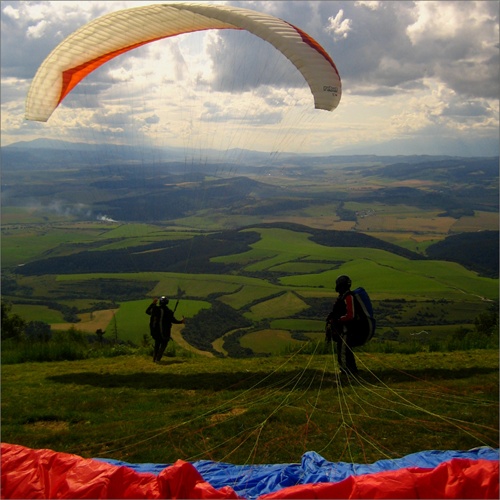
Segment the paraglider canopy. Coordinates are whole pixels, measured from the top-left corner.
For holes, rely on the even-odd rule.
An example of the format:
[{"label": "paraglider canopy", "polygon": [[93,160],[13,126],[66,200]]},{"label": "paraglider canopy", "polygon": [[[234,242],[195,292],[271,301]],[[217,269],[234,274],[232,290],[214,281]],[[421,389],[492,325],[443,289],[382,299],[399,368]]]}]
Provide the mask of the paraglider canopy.
[{"label": "paraglider canopy", "polygon": [[307,82],[313,95],[315,108],[330,111],[338,106],[341,96],[341,83],[339,74],[333,61],[321,45],[306,33],[287,22],[272,16],[246,9],[220,5],[176,3],[143,6],[114,12],[91,21],[70,35],[53,50],[40,66],[31,85],[26,101],[26,119],[37,121],[47,121],[56,108],[78,83],[94,70],[119,55],[151,42],[186,33],[212,29],[228,29],[245,30],[270,43],[293,63]]}]

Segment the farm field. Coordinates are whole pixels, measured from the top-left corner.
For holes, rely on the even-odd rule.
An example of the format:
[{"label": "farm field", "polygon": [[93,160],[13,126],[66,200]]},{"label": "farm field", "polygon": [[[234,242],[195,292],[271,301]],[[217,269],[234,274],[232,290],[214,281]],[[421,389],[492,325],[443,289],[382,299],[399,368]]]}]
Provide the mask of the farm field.
[{"label": "farm field", "polygon": [[12,308],[12,312],[16,314],[20,314],[27,321],[42,321],[52,325],[54,325],[58,323],[62,323],[63,317],[61,312],[50,308],[48,306],[36,305],[14,305]]},{"label": "farm field", "polygon": [[[111,290],[118,288],[144,290],[144,297],[138,300],[114,299],[117,305],[101,311],[79,315],[80,321],[72,325],[91,334],[99,328],[106,331],[106,336],[141,345],[144,334],[148,332],[148,317],[143,313],[153,296],[167,295],[174,302],[180,298],[176,314],[191,319],[202,309],[211,309],[212,297],[236,310],[256,325],[255,333],[249,332],[241,341],[241,345],[262,351],[262,330],[269,339],[269,353],[285,349],[292,342],[289,332],[322,332],[324,319],[335,297],[332,285],[339,274],[349,274],[355,286],[361,285],[370,291],[379,323],[379,332],[382,336],[395,328],[402,331],[410,329],[414,333],[439,328],[441,332],[471,327],[477,314],[498,299],[498,280],[481,277],[455,263],[425,260],[413,260],[378,249],[345,247],[329,247],[313,242],[307,232],[256,227],[245,231],[258,232],[259,238],[246,252],[213,258],[213,262],[241,266],[241,272],[228,274],[200,274],[160,272],[73,274],[50,276],[21,276],[17,278],[19,286],[32,290],[32,297],[52,297],[69,306],[93,307],[92,293],[98,283],[104,283]],[[46,306],[16,304],[15,311],[26,317],[48,322],[54,330],[69,327],[61,318],[61,314]],[[390,300],[400,301],[396,313],[388,311],[381,305]],[[70,290],[79,290],[79,299],[61,298]],[[264,329],[256,327],[263,322],[268,326]],[[225,352],[219,343],[216,351]],[[409,338],[401,333],[400,339]]]},{"label": "farm field", "polygon": [[499,227],[499,214],[496,212],[486,212],[478,211],[472,216],[468,216],[462,217],[454,223],[451,229],[454,232],[460,232],[488,230],[489,229],[494,230]]},{"label": "farm field", "polygon": [[[255,172],[224,178],[198,173],[187,183],[184,174],[150,170],[148,175],[157,174],[166,188],[136,197],[132,196],[138,172],[125,166],[80,171],[69,179],[70,192],[80,192],[85,179],[97,206],[88,208],[86,214],[111,214],[98,220],[90,220],[63,198],[58,181],[62,173],[38,170],[32,192],[45,187],[38,203],[31,203],[20,194],[15,203],[2,205],[2,298],[13,305],[12,312],[27,320],[47,322],[54,331],[72,326],[91,335],[101,328],[107,337],[142,345],[148,322],[143,310],[152,297],[165,295],[179,304],[176,313],[187,318],[186,325],[174,332],[179,342],[190,344],[195,353],[202,346],[189,343],[206,336],[205,353],[229,355],[226,340],[262,354],[284,350],[322,332],[324,320],[336,295],[333,285],[338,274],[349,274],[355,286],[362,286],[370,292],[378,322],[377,339],[410,340],[421,331],[442,338],[473,330],[477,316],[498,306],[498,264],[459,260],[461,247],[451,247],[441,260],[428,258],[427,251],[455,234],[470,236],[467,244],[474,244],[474,236],[498,230],[497,164],[486,158],[479,175],[474,172],[478,161],[464,159],[438,160],[397,158],[397,169],[386,159],[314,159],[314,167],[306,160],[268,176]],[[29,180],[29,172],[10,169],[4,180],[5,187],[15,190],[18,182]],[[231,314],[232,320],[225,326],[219,314]],[[171,213],[169,219],[154,219],[156,213]]]},{"label": "farm field", "polygon": [[[118,309],[108,309],[93,312],[91,313],[83,313],[78,316],[80,320],[77,324],[78,331],[89,333],[94,333],[98,330],[106,331],[107,326],[114,323],[113,319],[118,311]],[[53,323],[50,327],[54,330],[59,330],[64,331],[75,327],[75,323]]]}]

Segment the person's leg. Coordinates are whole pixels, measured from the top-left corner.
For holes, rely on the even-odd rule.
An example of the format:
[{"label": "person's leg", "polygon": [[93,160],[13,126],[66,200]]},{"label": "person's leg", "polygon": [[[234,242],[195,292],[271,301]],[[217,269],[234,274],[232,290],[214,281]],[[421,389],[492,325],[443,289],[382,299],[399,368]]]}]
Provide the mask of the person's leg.
[{"label": "person's leg", "polygon": [[357,367],[354,353],[349,343],[348,338],[345,344],[345,366],[348,373],[349,374],[355,374],[359,371]]},{"label": "person's leg", "polygon": [[170,338],[162,338],[158,356],[157,357],[157,361],[160,361],[166,349],[169,339]]},{"label": "person's leg", "polygon": [[356,363],[355,355],[353,351],[353,347],[359,347],[365,345],[372,335],[373,334],[372,325],[362,321],[353,325],[352,329],[348,333],[347,337],[347,341],[349,352],[347,355],[347,366],[348,370],[354,374],[358,372],[358,369]]},{"label": "person's leg", "polygon": [[154,339],[155,343],[154,347],[153,360],[155,362],[159,361],[159,356],[161,345],[161,340],[159,337],[155,337]]},{"label": "person's leg", "polygon": [[355,374],[358,372],[355,356],[353,349],[354,347],[358,347],[363,345],[367,342],[369,333],[370,333],[366,328],[360,329],[361,328],[351,329],[351,330],[347,332],[346,339],[346,351],[345,356],[346,362],[345,366],[350,373]]},{"label": "person's leg", "polygon": [[343,373],[347,373],[347,354],[348,348],[346,340],[346,335],[343,334],[338,336],[337,345],[337,357],[340,371]]},{"label": "person's leg", "polygon": [[345,332],[339,335],[339,340],[337,343],[337,352],[338,362],[341,373],[349,375],[357,373],[357,368],[355,359],[351,344],[352,338],[351,334],[349,332]]},{"label": "person's leg", "polygon": [[325,342],[329,343],[330,342],[333,340],[333,330],[331,326],[332,325],[327,324],[325,328]]}]

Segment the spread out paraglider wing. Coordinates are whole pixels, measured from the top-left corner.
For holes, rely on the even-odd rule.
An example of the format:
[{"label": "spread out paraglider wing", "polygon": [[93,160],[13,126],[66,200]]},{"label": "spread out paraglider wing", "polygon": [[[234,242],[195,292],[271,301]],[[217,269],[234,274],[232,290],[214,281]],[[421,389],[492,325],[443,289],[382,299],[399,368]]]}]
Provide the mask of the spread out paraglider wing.
[{"label": "spread out paraglider wing", "polygon": [[28,120],[47,121],[55,109],[75,86],[90,73],[114,57],[151,42],[180,34],[211,29],[235,29],[246,30],[270,43],[291,61],[307,81],[314,98],[315,108],[331,111],[338,106],[341,96],[341,81],[333,60],[317,42],[298,28],[276,17],[246,9],[219,5],[178,3],[150,5],[117,11],[96,19],[83,26],[70,35],[53,50],[40,66],[31,85],[26,101],[26,116]]},{"label": "spread out paraglider wing", "polygon": [[302,464],[269,464],[235,465],[204,460],[192,463],[180,460],[172,464],[131,464],[114,460],[90,459],[47,449],[32,449],[19,445],[1,443],[2,471],[2,492],[4,498],[62,498],[82,498],[143,498],[256,499],[315,498],[320,499],[343,498],[498,498],[498,450],[484,447],[464,452],[431,450],[417,453],[396,460],[381,460],[372,464],[351,464],[344,462],[329,462],[314,452],[308,452],[303,456]]}]

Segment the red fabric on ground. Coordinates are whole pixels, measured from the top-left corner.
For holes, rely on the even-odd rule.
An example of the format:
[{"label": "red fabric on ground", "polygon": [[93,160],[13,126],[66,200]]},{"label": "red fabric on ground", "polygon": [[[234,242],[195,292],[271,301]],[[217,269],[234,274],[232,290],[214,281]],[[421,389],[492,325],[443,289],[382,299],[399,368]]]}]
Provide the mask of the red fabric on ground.
[{"label": "red fabric on ground", "polygon": [[286,488],[274,493],[263,495],[258,500],[285,499],[396,499],[414,499],[418,498],[435,499],[499,499],[499,466],[498,462],[487,460],[453,459],[438,465],[435,469],[409,468],[350,477],[337,483],[322,483],[298,485]]},{"label": "red fabric on ground", "polygon": [[34,450],[22,446],[2,443],[1,448],[1,498],[87,499],[137,499],[141,498],[154,499],[162,498],[203,499],[234,499],[239,498],[231,487],[225,487],[217,490],[204,480],[191,464],[179,460],[173,465],[164,469],[158,476],[151,473],[139,473],[125,466],[118,466],[65,453],[56,452],[46,449]]},{"label": "red fabric on ground", "polygon": [[[158,475],[151,473],[139,473],[130,468],[45,449],[35,450],[21,446],[1,443],[1,474],[2,498],[72,498],[155,499],[159,498],[184,499],[234,499],[239,497],[229,485],[215,490],[190,463],[179,460],[174,465],[167,467]],[[499,466],[498,461],[462,459],[455,458],[432,468],[408,468],[350,477],[337,483],[320,483],[291,486],[272,493],[260,496],[260,500],[282,499],[387,498],[417,498],[490,499],[499,497]]]}]

